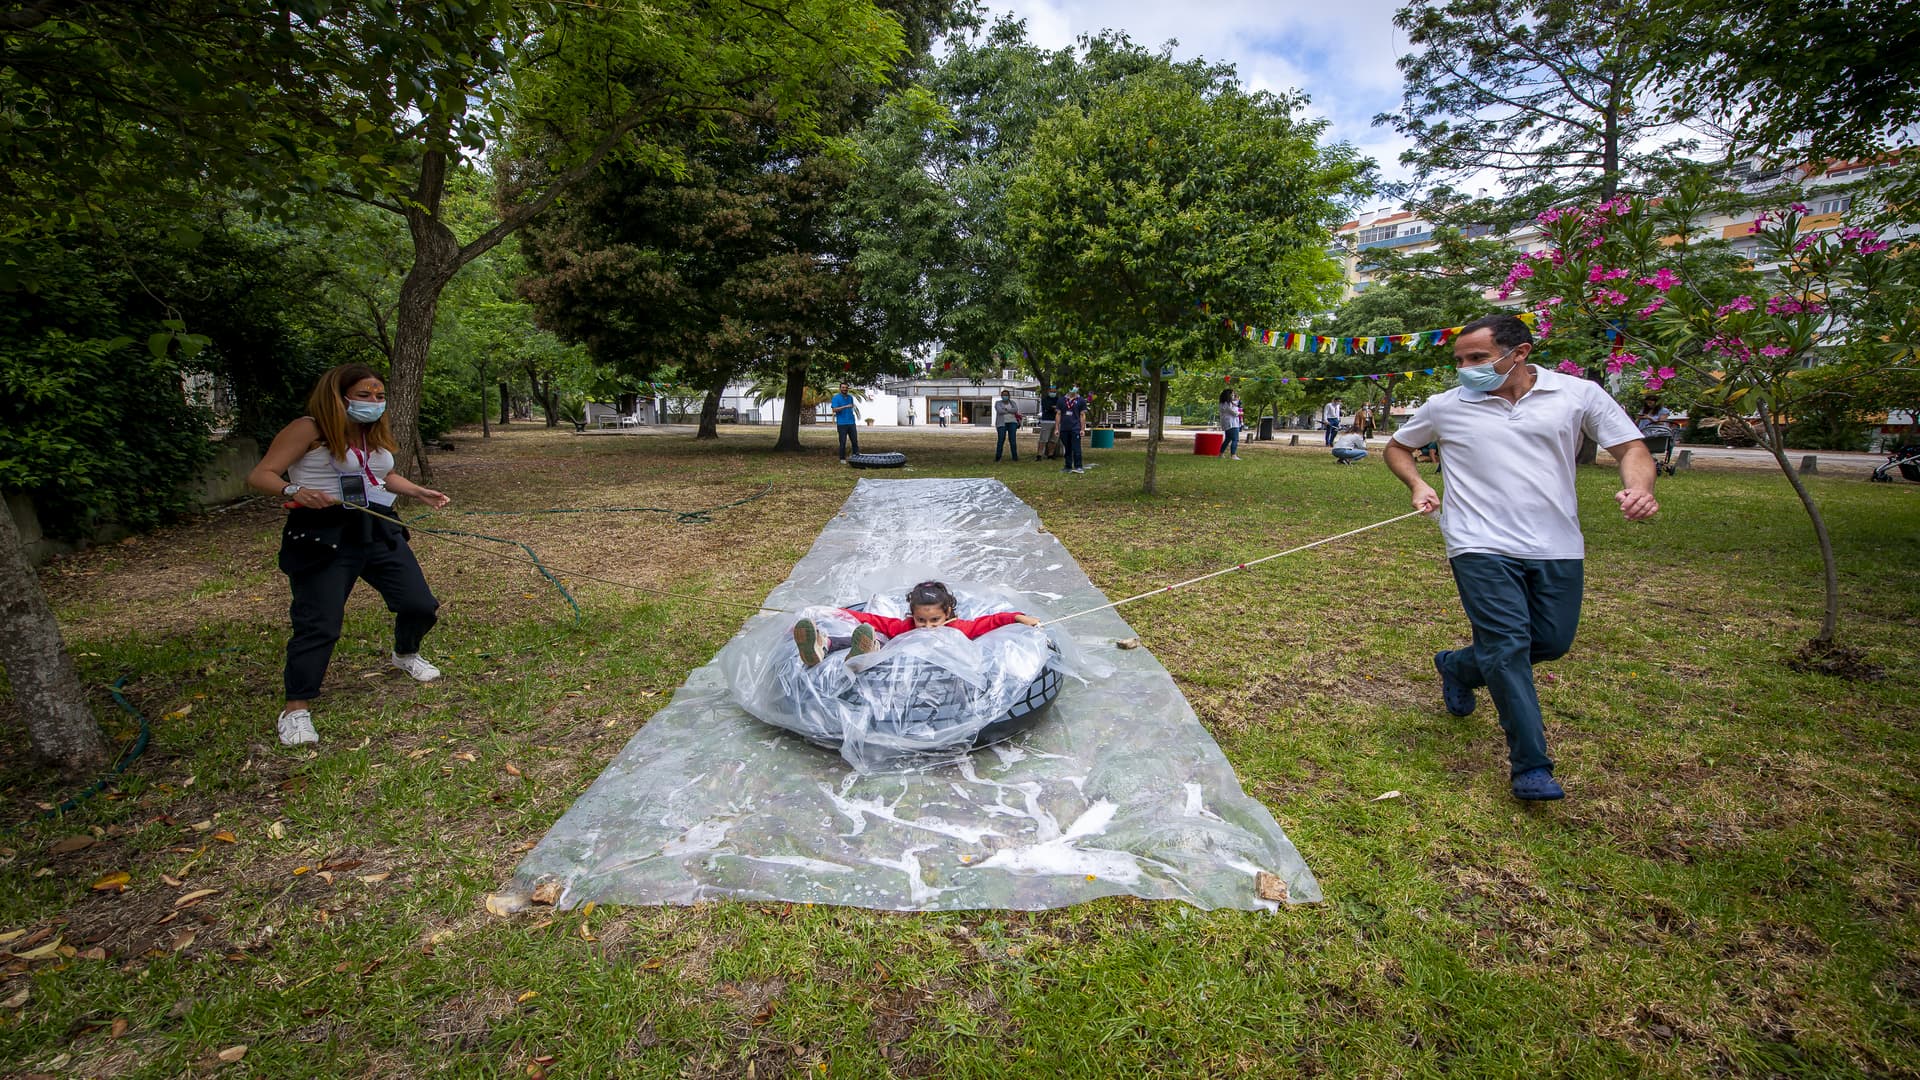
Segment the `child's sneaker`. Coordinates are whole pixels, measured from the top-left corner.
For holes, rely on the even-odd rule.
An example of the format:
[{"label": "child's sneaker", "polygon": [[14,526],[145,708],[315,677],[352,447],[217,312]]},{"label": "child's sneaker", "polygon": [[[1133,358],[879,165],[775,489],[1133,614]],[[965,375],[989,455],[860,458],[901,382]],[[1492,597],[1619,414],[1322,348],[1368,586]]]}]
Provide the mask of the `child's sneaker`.
[{"label": "child's sneaker", "polygon": [[279,714],[277,725],[280,740],[284,746],[293,746],[318,743],[318,736],[312,724],[311,712],[307,709],[285,710]]},{"label": "child's sneaker", "polygon": [[430,682],[440,678],[441,673],[439,669],[416,654],[396,654],[391,655],[391,664],[419,682]]},{"label": "child's sneaker", "polygon": [[881,646],[873,627],[864,623],[857,626],[852,633],[849,649],[851,653],[857,656],[878,651]]},{"label": "child's sneaker", "polygon": [[793,627],[793,637],[803,665],[810,668],[821,662],[825,657],[825,642],[814,623],[809,619],[802,618]]}]

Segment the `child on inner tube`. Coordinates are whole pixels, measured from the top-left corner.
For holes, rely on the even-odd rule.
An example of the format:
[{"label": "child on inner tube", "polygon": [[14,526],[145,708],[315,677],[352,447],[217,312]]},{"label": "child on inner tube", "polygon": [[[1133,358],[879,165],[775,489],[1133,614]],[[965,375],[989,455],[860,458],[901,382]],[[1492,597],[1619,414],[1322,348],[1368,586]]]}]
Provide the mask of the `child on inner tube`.
[{"label": "child on inner tube", "polygon": [[831,651],[847,648],[857,655],[878,651],[886,639],[918,629],[945,626],[957,630],[971,640],[1010,623],[1039,627],[1039,619],[1021,612],[1000,612],[973,619],[954,618],[955,598],[943,583],[931,581],[916,584],[905,595],[912,617],[903,619],[840,608],[841,614],[859,623],[849,638],[828,637],[810,619],[802,618],[794,625],[793,636],[803,664],[810,668],[821,662]]}]

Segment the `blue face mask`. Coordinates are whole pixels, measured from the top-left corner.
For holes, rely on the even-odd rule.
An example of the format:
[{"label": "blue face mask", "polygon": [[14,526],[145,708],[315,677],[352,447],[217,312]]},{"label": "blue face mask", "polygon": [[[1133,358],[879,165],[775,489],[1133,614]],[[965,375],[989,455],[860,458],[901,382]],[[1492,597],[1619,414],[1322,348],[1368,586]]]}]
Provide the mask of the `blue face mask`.
[{"label": "blue face mask", "polygon": [[1482,393],[1491,393],[1499,389],[1507,380],[1518,365],[1504,373],[1497,371],[1498,364],[1511,355],[1514,349],[1510,349],[1490,363],[1471,367],[1460,367],[1456,369],[1458,381],[1463,388]]},{"label": "blue face mask", "polygon": [[376,423],[383,415],[386,407],[386,402],[375,402],[352,400],[348,400],[346,406],[347,415],[355,422],[366,424]]}]

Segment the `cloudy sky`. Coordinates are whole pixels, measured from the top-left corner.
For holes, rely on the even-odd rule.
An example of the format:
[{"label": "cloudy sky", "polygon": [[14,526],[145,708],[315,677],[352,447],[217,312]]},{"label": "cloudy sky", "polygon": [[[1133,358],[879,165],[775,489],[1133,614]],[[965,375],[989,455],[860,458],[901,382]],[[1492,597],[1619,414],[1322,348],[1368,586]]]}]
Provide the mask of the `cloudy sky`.
[{"label": "cloudy sky", "polygon": [[1397,159],[1406,142],[1390,129],[1371,126],[1373,115],[1399,107],[1400,81],[1395,61],[1406,49],[1406,39],[1391,21],[1402,0],[1175,0],[989,0],[991,13],[1007,12],[1026,20],[1029,38],[1047,49],[1071,45],[1078,35],[1110,28],[1124,30],[1134,41],[1152,49],[1176,40],[1175,54],[1183,59],[1197,56],[1232,62],[1249,89],[1302,89],[1311,96],[1313,112],[1329,120],[1331,137],[1352,143],[1377,161],[1385,178],[1402,180],[1407,175]]}]

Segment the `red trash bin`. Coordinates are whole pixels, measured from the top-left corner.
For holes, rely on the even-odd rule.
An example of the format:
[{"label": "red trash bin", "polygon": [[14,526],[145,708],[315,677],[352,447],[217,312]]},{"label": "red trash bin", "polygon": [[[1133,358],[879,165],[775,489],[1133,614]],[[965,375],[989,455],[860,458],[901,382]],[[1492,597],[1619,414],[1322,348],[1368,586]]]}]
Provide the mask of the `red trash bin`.
[{"label": "red trash bin", "polygon": [[1194,454],[1198,455],[1211,456],[1218,456],[1222,453],[1224,442],[1224,432],[1210,432],[1195,432]]}]

